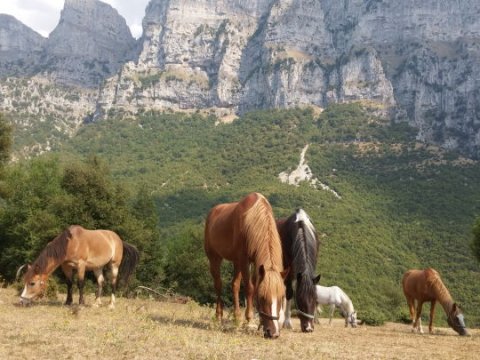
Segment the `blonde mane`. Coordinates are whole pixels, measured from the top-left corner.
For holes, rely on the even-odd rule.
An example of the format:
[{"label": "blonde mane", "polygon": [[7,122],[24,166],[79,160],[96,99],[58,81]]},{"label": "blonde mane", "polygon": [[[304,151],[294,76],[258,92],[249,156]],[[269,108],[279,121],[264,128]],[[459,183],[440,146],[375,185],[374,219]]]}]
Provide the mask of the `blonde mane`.
[{"label": "blonde mane", "polygon": [[247,243],[247,251],[249,258],[253,260],[257,269],[260,265],[264,266],[266,271],[271,270],[279,272],[283,270],[282,259],[282,251],[280,238],[277,229],[275,220],[273,216],[271,207],[267,200],[262,195],[257,193],[257,199],[253,206],[246,212],[244,220],[244,233]]},{"label": "blonde mane", "polygon": [[72,235],[69,229],[66,229],[46,246],[32,265],[32,269],[38,273],[44,273],[47,267],[52,260],[57,264],[61,264],[66,256],[68,243]]},{"label": "blonde mane", "polygon": [[454,302],[449,291],[443,283],[438,272],[430,268],[425,270],[426,278],[428,286],[433,290],[436,295],[439,302],[441,303]]}]

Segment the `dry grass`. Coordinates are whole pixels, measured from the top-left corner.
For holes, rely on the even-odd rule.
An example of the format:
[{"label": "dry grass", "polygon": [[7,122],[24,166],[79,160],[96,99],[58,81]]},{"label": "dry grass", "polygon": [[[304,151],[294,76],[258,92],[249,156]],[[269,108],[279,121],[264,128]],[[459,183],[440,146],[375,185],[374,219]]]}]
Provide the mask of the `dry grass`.
[{"label": "dry grass", "polygon": [[[185,305],[137,299],[117,299],[117,308],[111,311],[105,306],[99,308],[89,307],[65,307],[58,303],[39,302],[29,307],[16,307],[17,298],[14,289],[0,289],[0,359],[34,358],[39,359],[82,359],[86,358],[107,359],[288,359],[304,358],[325,359],[396,359],[412,358],[419,359],[472,359],[477,357],[480,346],[480,330],[471,330],[472,337],[459,337],[451,329],[437,329],[434,335],[411,334],[409,325],[390,324],[380,327],[343,328],[343,321],[338,319],[330,326],[325,318],[312,334],[303,334],[298,331],[298,322],[294,322],[297,330],[283,330],[279,340],[266,340],[258,333],[249,333],[241,329],[235,329],[232,325],[218,326],[212,320],[214,309],[191,303]],[[87,303],[92,304],[93,298],[88,296]]]}]

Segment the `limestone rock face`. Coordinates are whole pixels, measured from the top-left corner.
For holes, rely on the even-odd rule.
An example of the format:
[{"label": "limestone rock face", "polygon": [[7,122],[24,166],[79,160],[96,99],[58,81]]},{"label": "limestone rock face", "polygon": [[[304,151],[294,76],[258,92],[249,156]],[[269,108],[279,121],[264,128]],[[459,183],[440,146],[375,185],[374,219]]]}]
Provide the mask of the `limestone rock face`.
[{"label": "limestone rock face", "polygon": [[116,73],[124,63],[132,58],[134,54],[136,43],[132,36],[124,18],[119,15],[117,11],[109,5],[97,0],[66,0],[59,23],[49,36],[45,48],[45,60],[42,67],[44,72],[60,83],[80,85],[88,87],[98,86],[104,79]]},{"label": "limestone rock face", "polygon": [[477,102],[480,86],[475,76],[480,64],[480,2],[471,0],[453,3],[445,0],[428,0],[424,1],[362,0],[339,1],[335,0],[280,0],[222,1],[152,0],[146,10],[140,54],[136,61],[126,64],[118,75],[109,79],[101,90],[96,115],[98,119],[114,109],[135,113],[144,109],[220,109],[226,113],[242,113],[253,109],[305,105],[325,106],[332,102],[372,100],[384,106],[386,114],[392,114],[400,121],[407,121],[418,128],[418,140],[440,144],[448,148],[459,148],[476,153],[480,145],[480,117]]},{"label": "limestone rock face", "polygon": [[10,15],[0,14],[0,77],[13,76],[17,75],[22,76],[35,72],[35,65],[38,64],[46,39]]},{"label": "limestone rock face", "polygon": [[[34,35],[23,35],[23,40],[13,40],[0,23],[0,45],[30,42],[40,45],[28,47],[43,50],[43,56],[32,66],[20,67],[28,56],[20,51],[17,59],[0,49],[0,77],[7,75],[32,75],[32,69],[56,83],[99,89],[92,119],[97,120],[116,113],[136,114],[146,110],[186,110],[197,109],[215,112],[220,115],[240,114],[253,109],[310,105],[324,107],[333,102],[358,101],[377,102],[382,114],[392,116],[395,121],[407,121],[418,129],[418,139],[480,156],[480,83],[477,75],[480,71],[480,2],[476,0],[451,1],[443,0],[345,0],[151,0],[146,9],[143,24],[143,36],[137,42],[132,38],[123,18],[111,7],[97,0],[66,0],[60,23],[47,40],[30,40]],[[12,61],[19,62],[20,66],[12,67]]]}]

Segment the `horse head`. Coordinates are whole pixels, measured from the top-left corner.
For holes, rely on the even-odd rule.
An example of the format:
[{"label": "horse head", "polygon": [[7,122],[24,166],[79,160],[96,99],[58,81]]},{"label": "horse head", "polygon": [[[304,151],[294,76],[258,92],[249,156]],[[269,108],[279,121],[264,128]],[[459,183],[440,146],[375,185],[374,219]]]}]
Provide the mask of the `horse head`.
[{"label": "horse head", "polygon": [[[27,270],[24,276],[24,288],[20,297],[20,303],[24,305],[28,304],[33,300],[37,298],[42,297],[45,291],[47,284],[48,274],[42,274],[37,264],[33,266],[27,265]],[[17,278],[25,266],[24,264],[17,272]]]},{"label": "horse head", "polygon": [[353,313],[348,314],[348,322],[353,328],[357,327],[357,315],[356,311],[352,312]]},{"label": "horse head", "polygon": [[284,313],[286,305],[285,296],[285,287],[282,278],[287,276],[286,272],[279,273],[279,272],[272,270],[265,270],[264,265],[260,265],[258,272],[259,277],[256,288],[256,296],[257,308],[260,318],[260,323],[259,328],[263,326],[264,336],[266,338],[277,338],[280,333],[280,329],[283,325],[284,319],[285,321]]},{"label": "horse head", "polygon": [[461,310],[457,305],[458,304],[454,303],[448,315],[447,320],[448,324],[460,335],[465,336],[463,335],[468,335],[468,333],[466,329],[464,318],[464,316]]},{"label": "horse head", "polygon": [[301,328],[302,332],[313,332],[314,328],[315,311],[317,306],[315,285],[319,282],[321,275],[315,276],[317,277],[311,279],[307,278],[300,273],[297,273],[297,282],[295,298],[296,300],[297,313],[301,324]]}]

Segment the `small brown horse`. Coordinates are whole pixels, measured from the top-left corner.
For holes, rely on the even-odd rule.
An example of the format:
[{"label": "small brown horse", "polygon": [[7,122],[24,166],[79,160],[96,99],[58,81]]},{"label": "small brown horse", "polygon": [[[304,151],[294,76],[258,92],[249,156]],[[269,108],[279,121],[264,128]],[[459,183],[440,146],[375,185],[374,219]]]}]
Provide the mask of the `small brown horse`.
[{"label": "small brown horse", "polygon": [[[422,306],[424,302],[431,302],[430,315],[429,332],[432,333],[433,329],[432,325],[436,301],[440,302],[447,316],[447,322],[455,331],[461,335],[467,335],[463,314],[458,306],[453,300],[448,290],[443,283],[438,272],[430,267],[424,270],[408,270],[404,275],[402,281],[403,290],[408,304],[413,327],[412,331],[418,330],[422,334],[421,318]],[[417,302],[417,308],[415,314],[415,299]]]},{"label": "small brown horse", "polygon": [[[234,276],[232,282],[232,287],[234,303],[234,315],[237,322],[241,316],[239,300],[240,284],[243,278],[247,301],[245,316],[250,326],[253,319],[253,297],[255,293],[258,312],[265,337],[274,338],[278,337],[283,321],[283,310],[285,294],[285,288],[282,276],[282,249],[271,206],[265,197],[258,193],[251,193],[239,202],[222,204],[215,206],[208,215],[205,228],[205,251],[210,263],[210,271],[214,281],[214,285],[217,297],[216,314],[217,319],[221,321],[223,314],[223,303],[221,299],[221,287],[220,266],[223,259],[233,262],[234,268]],[[249,268],[250,263],[254,264],[253,283],[250,277]]]},{"label": "small brown horse", "polygon": [[[48,278],[52,272],[60,266],[66,276],[68,289],[66,305],[71,305],[73,301],[72,291],[73,281],[73,270],[76,269],[78,274],[79,304],[84,304],[83,292],[85,271],[93,271],[96,277],[98,286],[95,305],[101,305],[102,288],[104,283],[103,268],[107,264],[112,274],[112,291],[110,307],[114,308],[117,279],[120,266],[122,280],[127,281],[138,263],[139,257],[138,251],[134,246],[122,241],[115,232],[107,230],[89,230],[77,225],[72,225],[53,240],[47,245],[33,264],[28,266],[24,279],[25,286],[20,298],[22,304],[30,303],[34,299],[42,296],[46,288]],[[25,264],[17,273],[17,278],[21,271]]]}]

